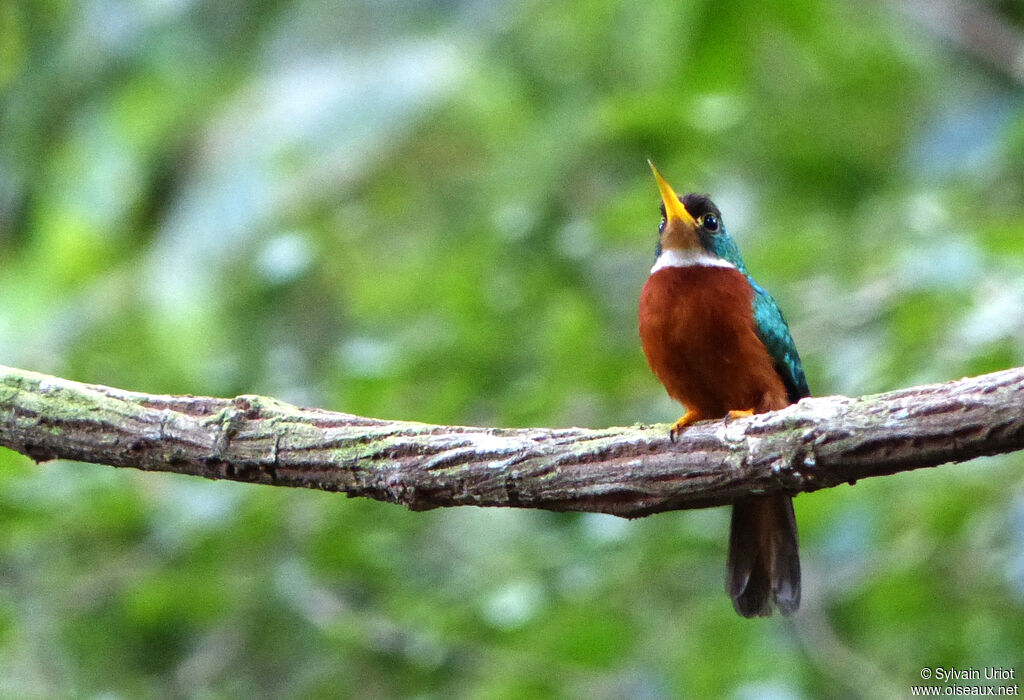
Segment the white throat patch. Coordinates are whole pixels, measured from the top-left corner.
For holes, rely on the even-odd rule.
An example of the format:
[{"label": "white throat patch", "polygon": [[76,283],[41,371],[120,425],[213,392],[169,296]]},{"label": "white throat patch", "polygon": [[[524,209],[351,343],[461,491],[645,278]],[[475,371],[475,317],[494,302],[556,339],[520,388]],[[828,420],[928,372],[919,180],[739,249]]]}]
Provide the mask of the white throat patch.
[{"label": "white throat patch", "polygon": [[699,266],[729,268],[736,269],[733,264],[726,260],[712,255],[702,250],[689,250],[667,249],[660,254],[651,270],[651,275],[663,268],[674,267],[684,267]]}]

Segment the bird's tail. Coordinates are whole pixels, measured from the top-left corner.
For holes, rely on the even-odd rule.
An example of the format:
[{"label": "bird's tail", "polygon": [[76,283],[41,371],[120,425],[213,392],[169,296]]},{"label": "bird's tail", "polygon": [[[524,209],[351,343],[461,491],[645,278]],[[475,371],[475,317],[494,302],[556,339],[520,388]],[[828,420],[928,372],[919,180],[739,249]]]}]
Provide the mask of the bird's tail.
[{"label": "bird's tail", "polygon": [[735,503],[732,513],[726,587],[736,610],[742,617],[771,616],[773,605],[784,615],[792,614],[798,609],[801,595],[801,579],[796,521],[791,497],[783,495],[772,495]]}]

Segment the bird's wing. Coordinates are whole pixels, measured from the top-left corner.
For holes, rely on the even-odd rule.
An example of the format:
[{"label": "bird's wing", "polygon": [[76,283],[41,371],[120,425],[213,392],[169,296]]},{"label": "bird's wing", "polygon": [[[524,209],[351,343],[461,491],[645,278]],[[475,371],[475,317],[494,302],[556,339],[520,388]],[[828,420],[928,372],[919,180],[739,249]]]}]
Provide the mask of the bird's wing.
[{"label": "bird's wing", "polygon": [[754,293],[753,308],[758,335],[768,350],[774,362],[776,369],[783,380],[791,401],[795,403],[810,394],[801,361],[787,324],[775,300],[760,286],[750,279]]}]

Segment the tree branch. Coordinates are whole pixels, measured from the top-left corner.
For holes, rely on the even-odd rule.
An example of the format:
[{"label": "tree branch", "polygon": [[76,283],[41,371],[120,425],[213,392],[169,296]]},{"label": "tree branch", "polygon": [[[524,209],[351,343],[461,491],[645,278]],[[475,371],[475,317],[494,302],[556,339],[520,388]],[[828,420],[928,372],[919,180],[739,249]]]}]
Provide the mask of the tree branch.
[{"label": "tree branch", "polygon": [[754,494],[782,491],[796,495],[854,480],[1024,449],[1024,368],[871,396],[809,398],[784,410],[729,422],[709,421],[688,428],[679,444],[668,441],[666,425],[600,429],[508,429],[442,426],[374,419],[316,409],[300,408],[258,395],[221,398],[149,395],[82,383],[0,366],[0,444],[40,461],[57,458],[263,484],[311,487],[402,504],[414,510],[460,505],[495,506],[603,512],[631,518],[662,511],[723,505]]}]

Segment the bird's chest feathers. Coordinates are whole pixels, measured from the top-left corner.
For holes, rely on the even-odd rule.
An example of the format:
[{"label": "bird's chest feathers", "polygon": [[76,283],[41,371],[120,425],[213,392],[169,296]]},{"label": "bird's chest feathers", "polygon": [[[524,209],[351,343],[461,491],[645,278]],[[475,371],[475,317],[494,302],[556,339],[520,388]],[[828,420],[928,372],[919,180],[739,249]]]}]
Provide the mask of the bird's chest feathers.
[{"label": "bird's chest feathers", "polygon": [[706,415],[735,409],[744,410],[762,406],[766,393],[772,393],[771,404],[783,386],[769,354],[758,335],[753,314],[753,291],[746,277],[732,266],[697,265],[656,267],[641,292],[639,315],[639,332],[648,362],[671,396],[691,408],[701,408]]},{"label": "bird's chest feathers", "polygon": [[672,345],[674,350],[694,354],[716,349],[722,330],[753,329],[753,291],[744,275],[734,268],[696,265],[683,267],[664,267],[653,272],[643,288],[640,304],[641,335],[654,342]]}]

